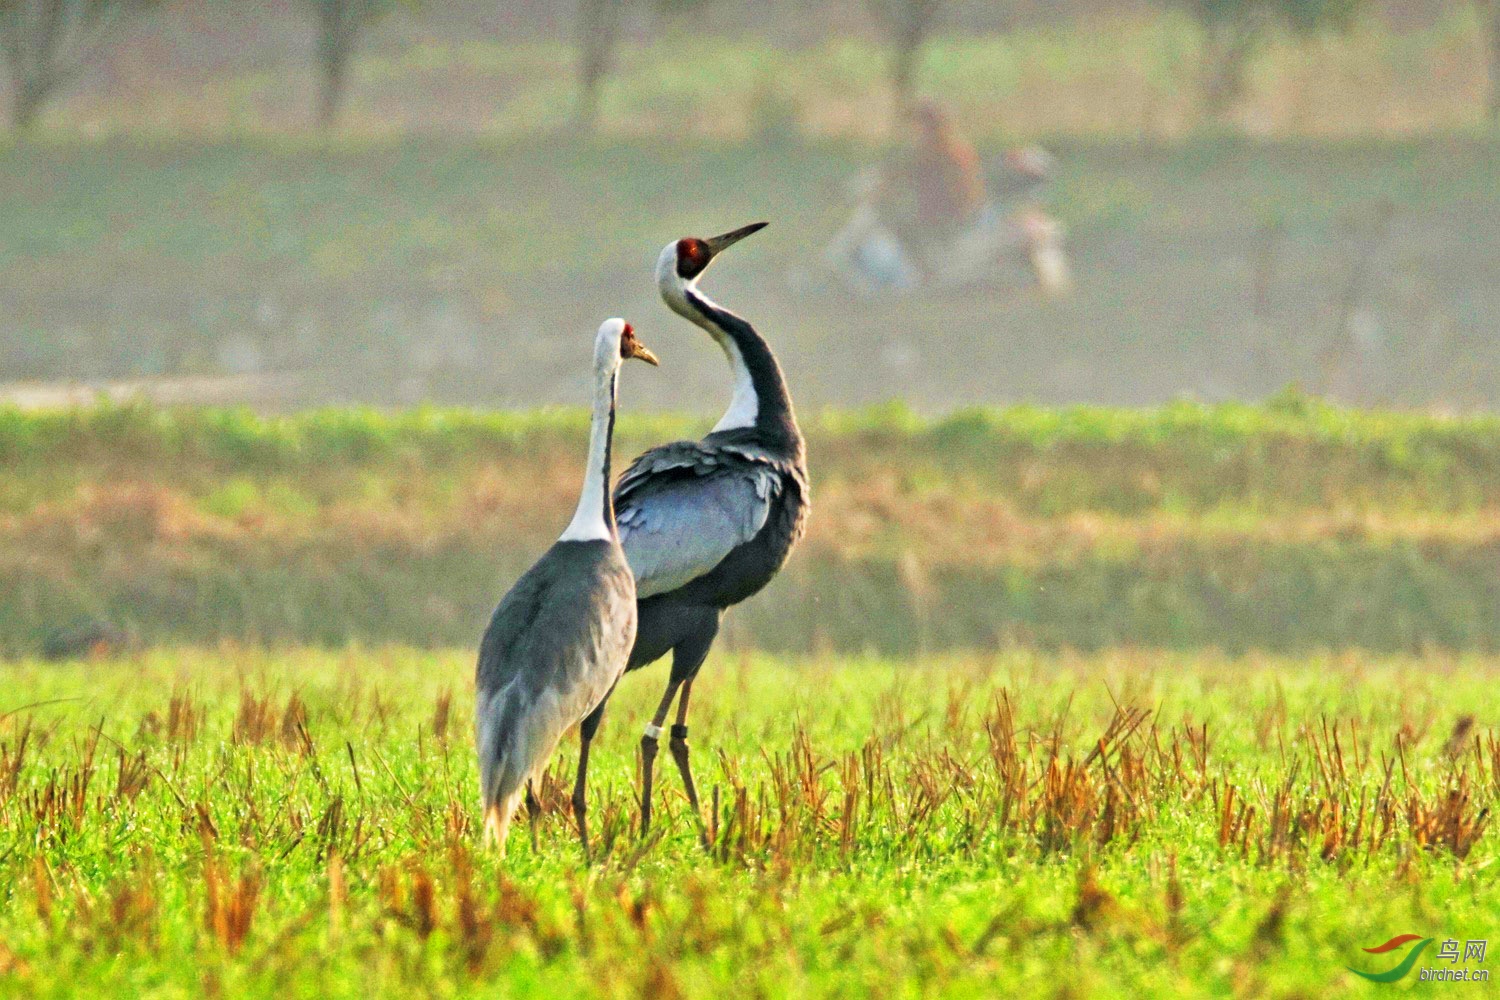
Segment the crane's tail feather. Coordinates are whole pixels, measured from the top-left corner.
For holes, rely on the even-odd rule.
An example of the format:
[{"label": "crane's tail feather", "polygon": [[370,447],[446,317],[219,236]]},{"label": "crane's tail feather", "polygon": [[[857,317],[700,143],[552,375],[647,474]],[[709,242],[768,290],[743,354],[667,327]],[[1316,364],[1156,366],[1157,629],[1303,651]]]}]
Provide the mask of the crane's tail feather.
[{"label": "crane's tail feather", "polygon": [[502,801],[490,803],[485,810],[483,842],[486,848],[493,848],[497,850],[499,858],[503,860],[505,856],[508,830],[523,793],[518,789]]},{"label": "crane's tail feather", "polygon": [[481,692],[476,717],[476,739],[479,755],[485,846],[498,846],[500,856],[504,858],[506,835],[529,782],[539,776],[556,745],[564,727],[554,705],[525,705],[515,685],[508,686],[489,694]]},{"label": "crane's tail feather", "polygon": [[510,755],[506,754],[497,759],[481,757],[481,783],[484,818],[484,843],[486,847],[496,847],[503,859],[505,852],[506,838],[512,819],[524,796],[528,775],[511,766]]}]

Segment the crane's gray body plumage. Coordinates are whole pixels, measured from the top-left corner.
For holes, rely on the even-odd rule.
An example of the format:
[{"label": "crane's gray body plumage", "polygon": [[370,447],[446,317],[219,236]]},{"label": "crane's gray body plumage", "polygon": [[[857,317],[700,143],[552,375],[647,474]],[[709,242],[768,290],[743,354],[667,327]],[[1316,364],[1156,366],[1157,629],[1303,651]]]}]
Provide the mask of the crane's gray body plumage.
[{"label": "crane's gray body plumage", "polygon": [[536,779],[567,729],[596,709],[621,675],[636,633],[636,607],[631,572],[619,545],[615,540],[559,541],[508,591],[493,614],[481,644],[476,675],[476,734],[481,770],[481,786],[486,806],[499,803],[513,811],[528,781]]},{"label": "crane's gray body plumage", "polygon": [[[622,672],[635,639],[638,616],[634,578],[620,545],[609,485],[619,363],[630,356],[656,364],[656,357],[636,339],[632,327],[619,318],[601,324],[595,345],[595,387],[586,470],[575,516],[557,542],[512,586],[496,608],[482,638],[476,669],[476,735],[487,840],[498,840],[502,856],[512,815],[566,732],[599,709]],[[575,787],[574,806],[580,839],[588,852],[583,780]]]}]

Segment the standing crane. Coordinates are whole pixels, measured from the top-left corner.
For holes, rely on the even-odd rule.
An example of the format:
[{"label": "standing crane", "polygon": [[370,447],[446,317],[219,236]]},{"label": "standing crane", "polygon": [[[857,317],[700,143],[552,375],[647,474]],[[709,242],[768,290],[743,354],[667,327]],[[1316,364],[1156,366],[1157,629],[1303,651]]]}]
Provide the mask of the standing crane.
[{"label": "standing crane", "polygon": [[[619,541],[610,488],[610,459],[616,407],[618,370],[623,360],[637,358],[656,366],[657,357],[638,341],[631,325],[617,318],[603,322],[596,337],[593,363],[595,380],[586,472],[575,515],[556,543],[521,577],[499,603],[484,634],[476,667],[476,733],[487,844],[496,843],[503,858],[509,826],[522,795],[526,795],[534,845],[538,810],[532,787],[563,733],[597,708],[620,677],[637,632],[636,586]],[[579,835],[587,855],[588,839],[581,781],[574,798]]]},{"label": "standing crane", "polygon": [[[749,322],[711,301],[696,285],[711,262],[725,249],[765,226],[760,222],[710,239],[683,238],[663,248],[656,269],[657,286],[667,306],[708,333],[726,354],[733,376],[733,395],[726,413],[703,440],[671,443],[643,453],[617,483],[614,496],[623,550],[637,581],[638,632],[625,669],[636,670],[672,652],[672,666],[665,693],[641,740],[643,774],[641,830],[649,831],[654,761],[666,716],[680,692],[669,747],[695,815],[702,816],[689,762],[687,715],[692,684],[718,632],[723,611],[760,591],[776,574],[805,530],[810,498],[804,445],[782,372],[770,347]],[[604,701],[583,720],[574,807],[581,810],[590,743],[603,716]]]}]

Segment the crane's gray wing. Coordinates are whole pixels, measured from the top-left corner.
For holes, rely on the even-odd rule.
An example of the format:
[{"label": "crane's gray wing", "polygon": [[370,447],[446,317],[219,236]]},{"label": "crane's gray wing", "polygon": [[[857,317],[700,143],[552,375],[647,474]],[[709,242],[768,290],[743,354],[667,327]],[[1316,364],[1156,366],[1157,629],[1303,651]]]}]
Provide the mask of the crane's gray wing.
[{"label": "crane's gray wing", "polygon": [[778,468],[745,452],[711,448],[694,443],[683,443],[652,450],[641,456],[622,477],[615,493],[616,517],[622,547],[635,578],[638,599],[676,589],[714,569],[736,547],[752,540],[765,524],[782,484]]}]

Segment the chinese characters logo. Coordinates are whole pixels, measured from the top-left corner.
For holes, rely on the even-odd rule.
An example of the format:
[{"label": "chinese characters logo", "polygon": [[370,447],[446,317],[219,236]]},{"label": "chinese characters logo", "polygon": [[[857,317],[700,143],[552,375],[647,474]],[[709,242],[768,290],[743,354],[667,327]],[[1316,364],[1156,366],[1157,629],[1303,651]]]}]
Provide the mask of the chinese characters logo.
[{"label": "chinese characters logo", "polygon": [[[1487,939],[1467,939],[1461,943],[1457,939],[1449,938],[1440,943],[1434,959],[1439,963],[1446,962],[1446,967],[1441,965],[1424,967],[1419,972],[1419,981],[1488,982],[1488,970],[1469,968],[1470,963],[1477,965],[1486,961]],[[1363,949],[1367,954],[1384,955],[1416,942],[1396,965],[1383,971],[1364,971],[1347,965],[1350,971],[1372,982],[1383,983],[1396,982],[1410,974],[1422,954],[1436,939],[1408,933],[1396,936],[1377,946]],[[1456,968],[1461,959],[1464,968]]]}]

